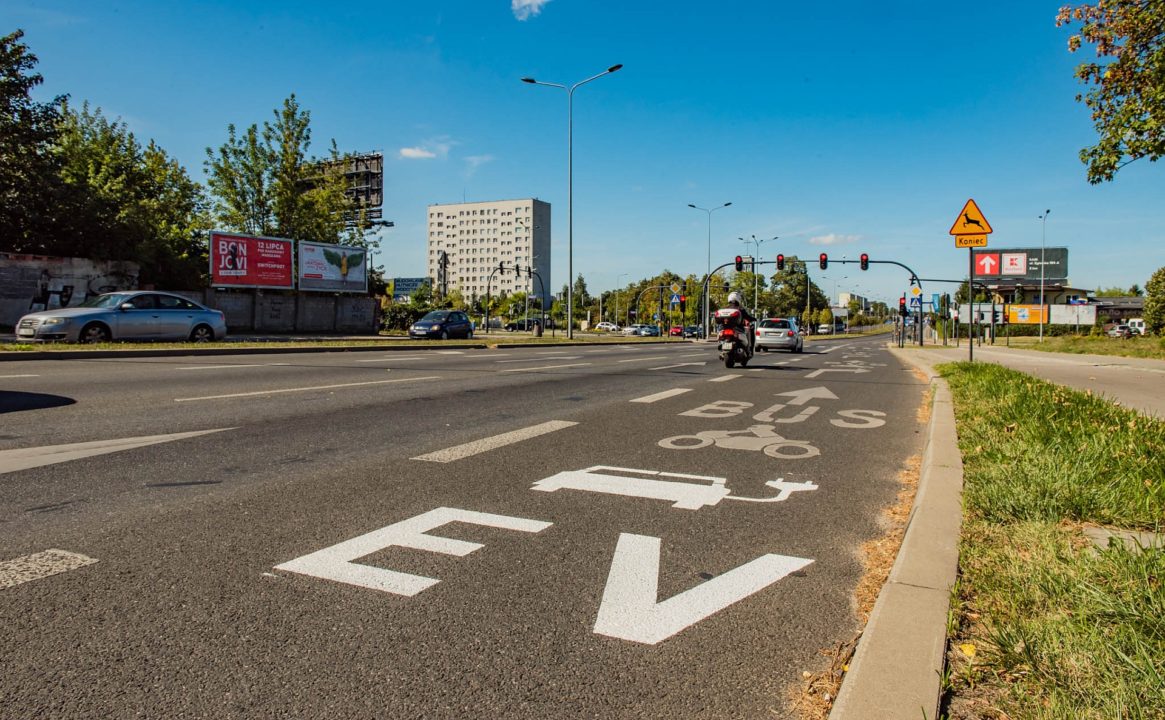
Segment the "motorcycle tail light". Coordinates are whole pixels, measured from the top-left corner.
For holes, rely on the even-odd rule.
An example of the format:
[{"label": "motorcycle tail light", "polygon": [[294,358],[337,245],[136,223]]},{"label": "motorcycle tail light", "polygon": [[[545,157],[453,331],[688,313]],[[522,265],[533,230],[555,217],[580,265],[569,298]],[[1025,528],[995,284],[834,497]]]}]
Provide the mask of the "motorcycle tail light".
[{"label": "motorcycle tail light", "polygon": [[722,335],[725,337],[735,337],[735,332],[731,329],[727,329],[727,328],[722,331]]}]

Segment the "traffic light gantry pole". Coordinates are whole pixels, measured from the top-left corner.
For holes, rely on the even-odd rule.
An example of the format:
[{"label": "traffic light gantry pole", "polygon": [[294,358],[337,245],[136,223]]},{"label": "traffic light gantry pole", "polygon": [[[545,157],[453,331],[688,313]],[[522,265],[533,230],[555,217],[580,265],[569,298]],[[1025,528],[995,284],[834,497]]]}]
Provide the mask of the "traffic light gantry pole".
[{"label": "traffic light gantry pole", "polygon": [[[485,331],[488,335],[490,329],[489,320],[489,316],[491,300],[491,291],[492,279],[495,274],[509,270],[514,270],[516,277],[520,278],[522,271],[520,266],[516,263],[511,267],[507,268],[501,261],[498,266],[491,271],[487,281],[487,293],[484,316],[485,320]],[[532,277],[537,278],[541,291],[540,303],[541,309],[541,327],[544,329],[546,325],[546,300],[544,284],[540,275],[528,265],[526,269],[527,277]]]}]

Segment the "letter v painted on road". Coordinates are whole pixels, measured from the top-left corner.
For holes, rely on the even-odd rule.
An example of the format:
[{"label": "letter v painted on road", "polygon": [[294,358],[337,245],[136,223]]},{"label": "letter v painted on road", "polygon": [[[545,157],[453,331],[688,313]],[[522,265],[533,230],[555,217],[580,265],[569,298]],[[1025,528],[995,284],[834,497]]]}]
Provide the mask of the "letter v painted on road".
[{"label": "letter v painted on road", "polygon": [[645,644],[656,644],[811,564],[814,560],[771,554],[766,554],[702,584],[662,601],[657,601],[661,540],[655,537],[622,533],[618,542],[594,628],[594,633]]}]

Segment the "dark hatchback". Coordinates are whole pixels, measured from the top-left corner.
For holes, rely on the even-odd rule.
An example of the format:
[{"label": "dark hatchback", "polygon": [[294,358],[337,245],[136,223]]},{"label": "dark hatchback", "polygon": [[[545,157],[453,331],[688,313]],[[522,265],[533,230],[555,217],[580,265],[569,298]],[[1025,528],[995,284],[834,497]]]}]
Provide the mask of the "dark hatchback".
[{"label": "dark hatchback", "polygon": [[453,310],[441,310],[430,312],[410,326],[408,333],[410,338],[430,338],[434,339],[473,338],[473,325],[469,318],[464,312]]}]

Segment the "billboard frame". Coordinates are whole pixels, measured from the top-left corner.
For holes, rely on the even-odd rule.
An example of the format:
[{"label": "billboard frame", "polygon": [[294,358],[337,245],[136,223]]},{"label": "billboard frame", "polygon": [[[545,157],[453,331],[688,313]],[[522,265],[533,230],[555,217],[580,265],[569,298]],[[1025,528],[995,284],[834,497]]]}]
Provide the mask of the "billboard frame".
[{"label": "billboard frame", "polygon": [[[295,290],[296,273],[295,268],[296,252],[295,241],[287,238],[279,238],[216,230],[212,230],[209,235],[208,248],[208,257],[210,280],[210,287],[221,288],[256,289],[289,290]],[[233,283],[216,282],[215,263],[217,256],[215,249],[216,239],[221,236],[267,242],[272,242],[286,244],[289,249],[288,255],[290,260],[288,268],[289,284],[285,285],[251,284]]]},{"label": "billboard frame", "polygon": [[[296,269],[295,274],[298,291],[305,292],[368,294],[370,255],[370,249],[363,247],[301,240],[296,243]],[[305,287],[304,281],[308,280],[311,284],[320,283],[337,282],[326,278],[309,278],[304,276],[305,264],[303,260],[303,251],[307,247],[338,250],[361,254],[362,258],[360,265],[363,273],[363,282],[361,288],[339,287]],[[351,282],[346,280],[339,280],[340,283]]]}]

